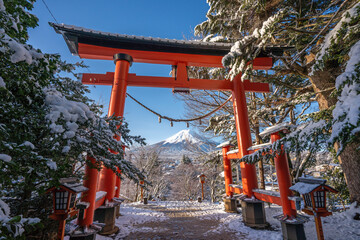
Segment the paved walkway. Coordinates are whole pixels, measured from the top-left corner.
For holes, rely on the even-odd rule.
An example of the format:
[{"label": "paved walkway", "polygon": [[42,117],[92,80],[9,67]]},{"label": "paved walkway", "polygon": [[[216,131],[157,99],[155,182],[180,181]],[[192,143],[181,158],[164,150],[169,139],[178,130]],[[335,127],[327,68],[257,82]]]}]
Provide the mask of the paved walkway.
[{"label": "paved walkway", "polygon": [[210,239],[214,240],[221,239],[247,239],[224,227],[223,229],[219,228],[219,219],[213,216],[206,216],[210,213],[210,209],[202,208],[200,204],[192,202],[181,202],[184,204],[175,204],[155,205],[150,202],[148,205],[137,205],[137,207],[164,213],[168,219],[164,221],[153,221],[135,225],[133,226],[141,231],[137,232],[132,232],[124,239],[177,239]]}]

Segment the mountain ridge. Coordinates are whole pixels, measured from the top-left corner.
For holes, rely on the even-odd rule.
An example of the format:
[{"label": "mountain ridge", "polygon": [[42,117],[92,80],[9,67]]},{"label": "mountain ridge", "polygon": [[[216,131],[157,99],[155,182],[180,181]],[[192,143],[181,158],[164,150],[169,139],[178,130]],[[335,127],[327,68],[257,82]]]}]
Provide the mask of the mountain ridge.
[{"label": "mountain ridge", "polygon": [[214,151],[217,144],[216,142],[208,139],[189,129],[184,129],[162,141],[146,146],[145,145],[145,149],[154,150],[158,150],[161,156],[171,158],[178,158],[184,155],[189,155],[187,156],[195,155],[201,152],[207,152]]}]

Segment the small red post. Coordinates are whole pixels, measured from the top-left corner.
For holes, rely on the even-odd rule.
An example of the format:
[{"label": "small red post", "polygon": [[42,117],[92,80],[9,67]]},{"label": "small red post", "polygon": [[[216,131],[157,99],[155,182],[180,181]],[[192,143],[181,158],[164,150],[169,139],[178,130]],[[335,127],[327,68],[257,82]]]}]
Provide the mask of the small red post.
[{"label": "small red post", "polygon": [[142,185],[144,184],[144,180],[140,180],[140,183],[141,187],[140,185],[141,191],[141,202],[143,199],[143,186]]},{"label": "small red post", "polygon": [[203,184],[205,183],[201,183],[202,196],[202,200],[204,200],[204,193]]},{"label": "small red post", "polygon": [[[89,202],[90,204],[88,208],[86,210],[85,217],[82,219],[78,219],[78,225],[83,227],[87,227],[93,223],[93,220],[95,208],[95,203],[97,188],[96,190],[98,175],[98,171],[96,168],[92,168],[89,163],[88,165],[87,163],[85,170],[85,175],[83,185],[84,183],[84,187],[88,188],[89,190],[82,193],[82,201],[85,202]],[[90,164],[95,166],[97,164],[95,159],[88,156],[88,160],[92,163]]]},{"label": "small red post", "polygon": [[[239,74],[233,81],[233,87],[232,96],[236,127],[237,132],[237,136],[238,146],[240,157],[242,157],[248,154],[247,149],[252,146],[251,132],[249,124],[247,106],[245,93],[243,83]],[[253,191],[251,190],[258,188],[257,180],[256,171],[255,165],[243,163],[245,162],[240,163],[241,170],[243,193],[249,197],[253,197]]]},{"label": "small red post", "polygon": [[[108,117],[113,115],[122,117],[124,112],[127,84],[128,74],[130,65],[132,62],[132,57],[126,54],[119,53],[114,55],[114,60],[116,65],[110,101],[108,113]],[[114,195],[115,195],[116,175],[111,169],[104,167],[101,171],[100,181],[100,185],[99,190],[107,192],[106,199],[111,201]]]},{"label": "small red post", "polygon": [[229,184],[232,184],[232,172],[230,159],[228,159],[227,154],[230,148],[230,145],[227,145],[222,147],[223,160],[224,170],[225,185],[226,195],[232,197],[233,195],[233,193],[231,192]]},{"label": "small red post", "polygon": [[[275,159],[274,159],[276,171],[280,194],[281,202],[282,204],[283,214],[291,219],[295,217],[296,217],[296,210],[292,209],[291,206],[291,201],[287,197],[292,196],[292,192],[289,188],[291,187],[291,182],[288,161],[284,150],[282,149],[280,154],[276,154]],[[278,131],[270,135],[271,137],[271,141],[272,143],[280,139],[281,138]]]},{"label": "small red post", "polygon": [[58,234],[57,238],[58,240],[62,240],[64,239],[65,227],[65,226],[67,215],[63,216],[66,218],[62,220],[63,219],[59,220]]},{"label": "small red post", "polygon": [[316,228],[317,232],[317,239],[320,240],[324,240],[324,236],[323,229],[322,225],[321,218],[316,212],[314,215]]}]

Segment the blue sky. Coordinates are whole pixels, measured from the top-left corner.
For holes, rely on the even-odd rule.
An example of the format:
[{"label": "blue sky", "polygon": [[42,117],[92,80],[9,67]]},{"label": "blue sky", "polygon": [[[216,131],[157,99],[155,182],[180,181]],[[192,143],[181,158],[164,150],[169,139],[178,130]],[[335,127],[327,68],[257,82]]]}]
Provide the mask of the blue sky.
[{"label": "blue sky", "polygon": [[[104,0],[100,1],[90,0],[65,0],[59,1],[45,0],[48,6],[59,23],[79,26],[96,30],[117,33],[141,36],[146,36],[175,39],[193,39],[193,30],[196,25],[206,20],[205,15],[209,8],[205,0],[184,0],[180,1],[158,0],[154,1],[142,0],[120,0],[114,1]],[[140,135],[146,138],[148,145],[160,141],[187,127],[185,123],[175,123],[171,128],[169,122],[165,121],[158,123],[158,118],[141,107],[128,98],[126,102],[124,115],[129,124],[132,135]],[[39,27],[30,30],[30,44],[46,53],[59,53],[65,61],[76,63],[81,58],[71,55],[61,35],[55,33],[55,31],[47,24],[54,21],[42,1],[38,0],[32,12],[39,18]],[[128,87],[128,92],[136,98],[160,113],[175,118],[182,118],[184,113],[183,104],[173,94],[171,89],[151,88]],[[134,73],[138,75],[159,76],[169,76],[170,66],[164,65],[134,63],[130,69],[130,73]],[[83,59],[85,64],[89,66],[89,70],[81,70],[85,72],[98,73],[113,72],[115,67],[113,61],[93,60]],[[111,87],[101,86],[90,86],[91,92],[90,97],[96,101],[104,105],[106,114],[110,96]]]}]

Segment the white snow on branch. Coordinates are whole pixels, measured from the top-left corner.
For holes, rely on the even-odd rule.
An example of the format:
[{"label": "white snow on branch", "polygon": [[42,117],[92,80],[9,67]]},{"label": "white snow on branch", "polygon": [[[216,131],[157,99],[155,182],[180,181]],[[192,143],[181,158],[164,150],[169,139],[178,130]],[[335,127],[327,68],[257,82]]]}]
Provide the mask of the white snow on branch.
[{"label": "white snow on branch", "polygon": [[218,36],[214,37],[210,39],[209,38],[209,42],[217,42],[225,40],[223,39],[225,38],[221,36]]},{"label": "white snow on branch", "polygon": [[354,45],[353,45],[348,55],[349,55],[349,60],[347,61],[345,71],[340,75],[336,78],[336,87],[338,90],[340,86],[344,84],[344,82],[350,78],[352,78],[354,74],[356,69],[356,65],[360,63],[360,41],[359,41]]},{"label": "white snow on branch", "polygon": [[228,54],[224,56],[222,60],[222,64],[226,67],[230,67],[231,69],[228,75],[229,79],[234,79],[238,74],[242,73],[242,80],[248,79],[248,72],[252,69],[249,62],[254,59],[261,48],[263,48],[268,40],[272,35],[272,29],[274,26],[283,16],[283,15],[289,10],[285,8],[280,10],[275,14],[264,21],[260,29],[256,28],[253,33],[243,38],[235,43]]},{"label": "white snow on branch", "polygon": [[5,11],[6,9],[4,5],[3,0],[0,0],[0,11]]},{"label": "white snow on branch", "polygon": [[57,165],[54,161],[50,160],[48,160],[46,164],[47,164],[47,165],[50,169],[55,170],[57,169]]},{"label": "white snow on branch", "polygon": [[28,147],[32,149],[35,149],[35,147],[31,142],[27,141],[26,141],[20,145],[18,146],[24,146]]},{"label": "white snow on branch", "polygon": [[6,85],[2,77],[0,77],[0,88],[6,88]]},{"label": "white snow on branch", "polygon": [[[72,101],[67,99],[61,93],[54,89],[45,89],[46,98],[45,101],[50,108],[51,109],[49,114],[47,114],[46,119],[51,122],[50,129],[55,133],[61,133],[65,132],[63,136],[66,139],[74,137],[78,128],[78,124],[75,122],[82,123],[94,119],[95,115],[89,108],[86,104],[79,102]],[[60,120],[64,120],[66,124],[64,125],[66,126],[56,123]]]},{"label": "white snow on branch", "polygon": [[8,155],[6,154],[0,154],[0,160],[4,161],[5,162],[10,162],[12,158]]},{"label": "white snow on branch", "polygon": [[[41,221],[40,220],[39,218],[21,218],[19,222],[11,222],[12,218],[10,215],[10,210],[9,206],[5,202],[0,199],[0,225],[2,225],[2,227],[6,227],[9,232],[11,233],[14,238],[21,236],[24,232],[25,231],[24,226],[28,224],[35,224]],[[5,238],[0,238],[0,239],[4,239]]]},{"label": "white snow on branch", "polygon": [[[337,37],[339,31],[343,25],[343,24],[348,23],[350,22],[351,18],[355,16],[357,12],[357,8],[360,7],[360,3],[357,3],[356,5],[347,11],[343,13],[341,19],[331,31],[326,35],[323,43],[319,52],[316,57],[316,60],[319,61],[322,59],[327,52],[330,47],[333,43],[337,43],[339,39]],[[314,65],[311,70],[310,75],[313,75],[315,65]]]},{"label": "white snow on branch", "polygon": [[[360,40],[354,45],[353,45],[349,53],[349,58],[350,58],[347,62],[346,68],[344,72],[336,78],[336,88],[341,91],[341,95],[339,97],[335,107],[332,113],[334,119],[332,133],[329,142],[333,142],[340,138],[348,131],[345,130],[350,129],[351,131],[351,135],[355,135],[355,134],[360,132],[360,64]],[[344,142],[340,140],[341,149],[339,149],[339,153],[342,149],[342,143]],[[347,141],[348,139],[344,140]]]},{"label": "white snow on branch", "polygon": [[9,50],[13,53],[10,57],[11,62],[14,63],[24,61],[29,64],[33,63],[34,60],[44,58],[43,54],[35,50],[30,46],[29,45],[20,43],[5,33],[5,29],[1,28],[0,29],[0,38],[2,43],[4,43],[4,46],[0,48],[0,51],[3,52]]}]

